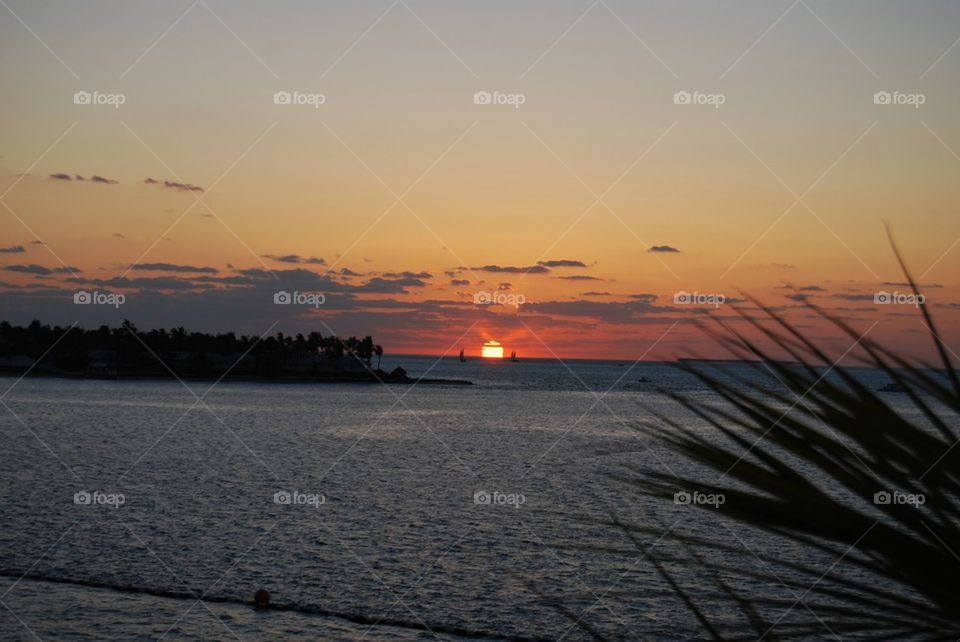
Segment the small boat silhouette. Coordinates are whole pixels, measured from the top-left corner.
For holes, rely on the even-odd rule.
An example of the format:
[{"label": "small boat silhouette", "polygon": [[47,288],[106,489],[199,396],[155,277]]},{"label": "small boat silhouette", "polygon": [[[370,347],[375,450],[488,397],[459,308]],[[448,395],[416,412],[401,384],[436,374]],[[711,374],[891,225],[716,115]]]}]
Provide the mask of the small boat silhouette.
[{"label": "small boat silhouette", "polygon": [[518,359],[515,351],[513,351],[511,352],[510,361],[513,362],[518,362]]},{"label": "small boat silhouette", "polygon": [[885,392],[894,392],[901,393],[906,392],[906,388],[904,388],[901,384],[894,382],[890,382],[878,388],[878,391]]},{"label": "small boat silhouette", "polygon": [[467,359],[465,358],[464,354],[464,350],[461,348],[459,355],[459,361],[462,362],[466,362]]}]

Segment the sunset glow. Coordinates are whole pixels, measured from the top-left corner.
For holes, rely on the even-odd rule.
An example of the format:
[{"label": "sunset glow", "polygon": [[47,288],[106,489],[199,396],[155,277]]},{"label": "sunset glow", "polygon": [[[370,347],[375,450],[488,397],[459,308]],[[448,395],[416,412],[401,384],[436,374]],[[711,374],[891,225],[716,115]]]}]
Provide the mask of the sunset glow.
[{"label": "sunset glow", "polygon": [[[757,310],[742,293],[782,309],[788,320],[814,328],[841,353],[849,346],[844,335],[805,307],[812,302],[880,338],[891,338],[919,356],[935,356],[918,310],[903,299],[909,293],[882,223],[889,221],[950,346],[960,346],[960,259],[957,168],[960,48],[941,56],[955,39],[956,11],[944,3],[928,21],[879,14],[868,39],[850,45],[878,74],[872,74],[799,5],[781,24],[785,32],[746,49],[784,11],[766,1],[735,12],[707,2],[700,10],[662,14],[647,3],[623,3],[616,20],[602,4],[578,24],[584,6],[492,12],[479,3],[460,18],[443,3],[424,2],[422,18],[456,54],[432,49],[419,20],[405,20],[403,5],[387,13],[372,36],[396,39],[389,56],[360,35],[384,13],[375,3],[349,3],[339,10],[309,3],[287,13],[240,2],[222,18],[249,49],[217,20],[204,20],[169,3],[117,4],[115,12],[68,2],[57,12],[20,0],[10,6],[76,74],[72,74],[14,18],[0,23],[0,60],[4,60],[6,134],[0,158],[0,282],[6,320],[95,326],[128,318],[143,327],[188,327],[199,331],[270,332],[374,335],[390,353],[437,355],[496,336],[528,358],[674,359],[681,356],[725,357],[727,353],[690,323],[710,314],[735,329],[744,325],[734,307]],[[103,30],[106,20],[125,37],[91,49],[80,45],[75,24]],[[842,36],[863,26],[862,17],[846,2],[823,17]],[[495,54],[473,29],[473,19],[512,24]],[[73,304],[79,291],[125,296],[124,306]],[[796,56],[798,43],[831,57],[834,71],[824,78],[820,60]],[[906,39],[924,45],[891,57],[883,48]],[[707,34],[693,51],[673,33]],[[656,57],[638,45],[624,25],[639,30]],[[916,89],[883,84],[924,75]],[[292,294],[289,304],[273,304],[279,291]]]},{"label": "sunset glow", "polygon": [[494,340],[484,343],[481,349],[481,357],[487,359],[502,359],[504,351],[500,343]]}]

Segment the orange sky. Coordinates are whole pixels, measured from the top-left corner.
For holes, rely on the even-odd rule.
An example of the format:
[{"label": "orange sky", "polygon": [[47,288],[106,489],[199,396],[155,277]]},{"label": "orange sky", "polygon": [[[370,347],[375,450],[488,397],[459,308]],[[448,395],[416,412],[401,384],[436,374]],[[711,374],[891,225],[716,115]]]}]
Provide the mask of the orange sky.
[{"label": "orange sky", "polygon": [[[16,322],[115,323],[126,316],[142,327],[157,325],[261,333],[277,322],[275,330],[374,335],[390,352],[477,354],[484,340],[496,339],[525,356],[669,359],[691,353],[720,354],[688,321],[710,313],[731,324],[742,291],[768,302],[842,353],[851,342],[812,318],[804,298],[915,354],[930,354],[924,326],[910,303],[874,304],[876,293],[907,291],[883,229],[888,220],[953,350],[960,348],[957,326],[960,220],[957,215],[960,136],[956,122],[960,49],[951,49],[960,6],[933,1],[911,11],[855,1],[841,7],[750,2],[694,10],[673,5],[500,4],[455,8],[436,2],[266,9],[248,3],[66,5],[55,14],[32,2],[9,2],[19,19],[0,22],[3,134],[0,152],[0,317]],[[123,307],[73,305],[76,290],[124,293]],[[323,306],[274,305],[273,294],[280,290],[324,293]],[[724,296],[717,307],[675,302],[677,292]],[[76,91],[98,96],[121,95],[123,104],[75,104]],[[303,104],[276,104],[277,91],[308,96]],[[475,304],[498,293],[505,305]],[[490,91],[493,105],[475,96]]]}]

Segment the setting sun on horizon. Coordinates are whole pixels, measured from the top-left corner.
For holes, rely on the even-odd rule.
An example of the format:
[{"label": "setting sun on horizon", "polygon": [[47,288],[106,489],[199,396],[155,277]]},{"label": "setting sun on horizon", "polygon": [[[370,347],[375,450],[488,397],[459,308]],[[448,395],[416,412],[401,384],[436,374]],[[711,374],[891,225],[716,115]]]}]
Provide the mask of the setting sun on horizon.
[{"label": "setting sun on horizon", "polygon": [[481,357],[487,359],[502,359],[504,354],[504,350],[501,344],[494,340],[489,340],[482,345],[481,352]]},{"label": "setting sun on horizon", "polygon": [[204,639],[535,640],[860,639],[960,639],[960,315],[960,0],[498,0],[463,2],[444,0],[0,0],[0,429],[0,560],[0,639]]}]

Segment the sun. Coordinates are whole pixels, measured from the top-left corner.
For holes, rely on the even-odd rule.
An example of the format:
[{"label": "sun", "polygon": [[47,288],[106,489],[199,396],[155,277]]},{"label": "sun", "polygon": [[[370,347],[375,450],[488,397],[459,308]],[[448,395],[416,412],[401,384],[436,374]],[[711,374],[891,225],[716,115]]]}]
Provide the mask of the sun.
[{"label": "sun", "polygon": [[488,359],[503,359],[503,348],[500,343],[494,340],[487,341],[489,342],[484,343],[481,349],[481,357]]}]

